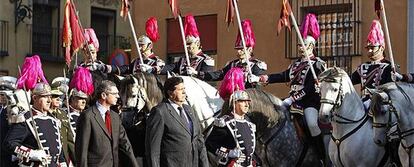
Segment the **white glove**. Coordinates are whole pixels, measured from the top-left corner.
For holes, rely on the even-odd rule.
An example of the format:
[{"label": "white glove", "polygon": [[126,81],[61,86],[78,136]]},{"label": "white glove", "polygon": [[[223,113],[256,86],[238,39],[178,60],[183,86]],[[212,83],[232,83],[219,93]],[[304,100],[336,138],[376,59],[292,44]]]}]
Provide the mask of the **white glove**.
[{"label": "white glove", "polygon": [[68,167],[68,166],[65,162],[61,162],[60,164],[59,162],[59,167]]},{"label": "white glove", "polygon": [[230,150],[227,156],[230,158],[237,158],[241,156],[241,150],[237,148]]},{"label": "white glove", "polygon": [[285,107],[288,107],[292,105],[290,104],[292,104],[294,100],[290,97],[287,98],[282,101],[284,102],[282,102]]},{"label": "white glove", "polygon": [[248,82],[251,83],[256,83],[260,81],[260,77],[259,77],[255,75],[251,74],[249,75],[248,76]]},{"label": "white glove", "polygon": [[29,154],[29,159],[35,161],[44,161],[48,159],[48,156],[44,150],[31,150]]},{"label": "white glove", "polygon": [[403,75],[399,74],[401,73],[396,72],[392,72],[392,76],[395,81],[401,81],[403,79]]},{"label": "white glove", "polygon": [[90,71],[100,71],[106,73],[107,73],[107,70],[108,68],[106,64],[93,63],[93,64],[87,67]]},{"label": "white glove", "polygon": [[140,68],[141,72],[145,72],[150,73],[152,72],[153,68],[152,66],[145,64],[140,64]]},{"label": "white glove", "polygon": [[197,75],[198,74],[198,70],[197,72],[193,67],[187,67],[186,70],[187,74],[190,75]]}]

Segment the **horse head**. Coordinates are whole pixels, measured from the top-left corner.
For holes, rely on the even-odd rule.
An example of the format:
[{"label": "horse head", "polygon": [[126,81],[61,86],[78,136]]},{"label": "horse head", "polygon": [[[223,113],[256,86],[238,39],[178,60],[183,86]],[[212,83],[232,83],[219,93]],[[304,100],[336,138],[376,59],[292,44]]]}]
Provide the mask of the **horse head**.
[{"label": "horse head", "polygon": [[[355,97],[355,91],[351,82],[346,72],[338,67],[331,67],[319,75],[320,85],[321,105],[319,115],[320,120],[324,122],[328,122],[334,115],[338,115],[338,109],[343,105],[344,99],[346,95],[352,93]],[[361,104],[362,106],[362,101]]]},{"label": "horse head", "polygon": [[401,139],[412,134],[411,132],[414,127],[411,122],[408,118],[414,116],[412,111],[411,111],[414,106],[410,96],[413,92],[413,88],[411,84],[401,83],[398,84],[393,82],[379,86],[377,91],[372,94],[372,99],[370,107],[370,113],[372,113],[373,118],[374,136],[374,140],[376,144],[381,145],[385,145],[388,141],[396,136],[396,127],[397,123]]}]

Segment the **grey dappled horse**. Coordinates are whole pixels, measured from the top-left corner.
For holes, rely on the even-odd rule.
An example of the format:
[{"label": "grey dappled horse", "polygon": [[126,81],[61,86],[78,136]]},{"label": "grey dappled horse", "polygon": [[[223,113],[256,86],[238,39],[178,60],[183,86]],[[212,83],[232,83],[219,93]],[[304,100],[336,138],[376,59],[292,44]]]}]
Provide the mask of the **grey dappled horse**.
[{"label": "grey dappled horse", "polygon": [[[250,110],[248,116],[252,122],[256,124],[256,144],[255,155],[258,156],[259,162],[262,166],[269,167],[280,167],[303,166],[318,166],[320,162],[319,161],[316,152],[312,149],[306,149],[304,144],[298,136],[296,132],[295,127],[290,117],[289,111],[282,107],[282,101],[278,98],[267,92],[257,89],[247,89],[246,91],[252,100],[250,106]],[[217,161],[213,158],[211,158],[212,154],[209,153],[211,165],[216,166]],[[231,111],[226,110],[228,103],[223,106],[222,114],[224,114]]]},{"label": "grey dappled horse", "polygon": [[371,104],[371,108],[373,111],[374,121],[376,125],[374,132],[375,135],[374,139],[377,143],[382,145],[385,144],[387,138],[387,134],[393,122],[397,121],[398,127],[398,134],[401,140],[401,143],[398,151],[401,162],[403,166],[407,166],[414,167],[414,156],[413,152],[414,142],[414,110],[413,112],[414,106],[413,96],[414,94],[414,85],[412,84],[398,82],[385,84],[379,87],[377,91],[373,93],[373,96]]},{"label": "grey dappled horse", "polygon": [[329,155],[332,162],[335,166],[358,167],[377,166],[386,162],[388,158],[384,157],[385,153],[385,149],[375,144],[373,138],[373,133],[372,122],[364,109],[363,104],[359,96],[355,90],[349,77],[345,71],[337,67],[333,67],[320,74],[320,89],[321,97],[320,118],[323,120],[330,119],[333,128],[332,135],[332,139],[329,144]]}]

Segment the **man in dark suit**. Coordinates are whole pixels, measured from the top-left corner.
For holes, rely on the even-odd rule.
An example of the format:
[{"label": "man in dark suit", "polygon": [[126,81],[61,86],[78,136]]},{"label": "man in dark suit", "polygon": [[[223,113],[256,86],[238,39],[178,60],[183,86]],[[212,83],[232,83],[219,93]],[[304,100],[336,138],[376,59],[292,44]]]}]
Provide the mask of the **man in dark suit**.
[{"label": "man in dark suit", "polygon": [[124,159],[129,161],[127,165],[135,167],[138,166],[130,143],[127,137],[118,114],[110,110],[110,107],[116,104],[119,92],[116,86],[112,81],[104,80],[98,86],[95,93],[97,100],[96,104],[92,106],[87,110],[81,113],[77,123],[77,129],[75,147],[77,166],[80,167],[92,167],[96,166],[101,167],[118,167],[120,162],[119,161],[119,156],[127,156]]},{"label": "man in dark suit", "polygon": [[148,165],[151,167],[208,167],[208,163],[204,139],[200,129],[199,120],[194,115],[191,107],[185,104],[186,100],[186,96],[183,79],[179,77],[174,77],[166,80],[164,87],[164,94],[166,98],[151,110],[150,115],[147,121],[146,140],[146,153],[148,161]]}]

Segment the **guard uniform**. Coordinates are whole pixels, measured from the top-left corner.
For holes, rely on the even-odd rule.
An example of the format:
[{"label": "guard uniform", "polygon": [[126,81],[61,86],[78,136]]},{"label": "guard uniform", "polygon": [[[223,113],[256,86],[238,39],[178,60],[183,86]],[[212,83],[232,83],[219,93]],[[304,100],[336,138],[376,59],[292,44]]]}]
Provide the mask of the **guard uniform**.
[{"label": "guard uniform", "polygon": [[[119,75],[128,74],[132,74],[138,72],[140,72],[140,61],[139,59],[135,59],[131,64],[117,67],[119,66],[112,65],[112,69],[111,73],[117,74]],[[142,62],[152,67],[153,68],[151,72],[151,73],[155,74],[159,74],[164,67],[165,66],[165,62],[157,56],[155,54],[151,54],[153,55],[147,56],[149,57]]]},{"label": "guard uniform", "polygon": [[43,113],[32,108],[31,112],[33,113],[33,120],[30,116],[30,112],[26,112],[24,115],[20,115],[21,119],[17,119],[18,121],[13,123],[4,143],[6,151],[16,154],[20,161],[21,165],[30,166],[32,165],[37,166],[41,166],[40,162],[31,161],[29,158],[29,153],[31,149],[40,149],[36,141],[34,128],[31,123],[34,119],[37,127],[36,127],[40,139],[40,143],[45,151],[50,157],[50,163],[47,165],[50,167],[57,167],[59,163],[66,162],[62,151],[61,138],[60,132],[61,122],[53,117],[46,113]]},{"label": "guard uniform", "polygon": [[[290,87],[291,89],[289,93],[291,97],[293,97],[296,101],[292,104],[294,108],[300,109],[298,110],[292,110],[292,112],[299,111],[303,114],[303,109],[310,107],[313,107],[319,110],[320,106],[320,96],[316,89],[315,80],[312,73],[309,65],[307,61],[303,61],[302,59],[298,59],[290,65],[286,71],[279,73],[274,74],[270,74],[268,80],[269,83],[279,83],[290,82]],[[313,67],[317,76],[326,69],[326,63],[318,57],[312,56],[310,60]]]},{"label": "guard uniform", "polygon": [[[243,68],[244,72],[247,73],[247,63],[244,62],[244,60],[236,59],[235,60],[228,62],[223,69],[217,71],[211,72],[200,72],[199,74],[199,78],[203,80],[210,81],[219,81],[223,79],[226,74],[230,69],[234,67],[238,67]],[[267,64],[263,61],[254,58],[250,58],[249,62],[251,71],[253,75],[260,76],[258,75],[263,75],[267,69]],[[250,88],[253,87],[250,83],[246,82],[245,84],[246,88]]]},{"label": "guard uniform", "polygon": [[[201,72],[206,72],[213,71],[215,62],[214,63],[214,59],[209,56],[208,55],[201,52],[196,55],[197,56],[191,57],[190,58],[190,67],[194,68],[196,71]],[[186,57],[181,57],[180,60],[175,63],[166,65],[161,71],[160,74],[164,75],[168,72],[173,72],[180,75],[188,75],[186,70],[187,64]]]},{"label": "guard uniform", "polygon": [[236,166],[251,167],[255,166],[255,162],[254,152],[256,143],[255,138],[256,126],[251,122],[247,118],[242,120],[236,119],[230,115],[225,115],[221,117],[216,119],[213,124],[213,128],[206,138],[206,142],[205,142],[207,150],[213,153],[216,153],[217,156],[220,156],[219,151],[225,149],[230,149],[239,148],[243,157],[245,156],[245,158],[229,158],[225,156],[220,157],[219,166],[223,167],[226,166],[226,167],[230,166],[231,167]]}]

